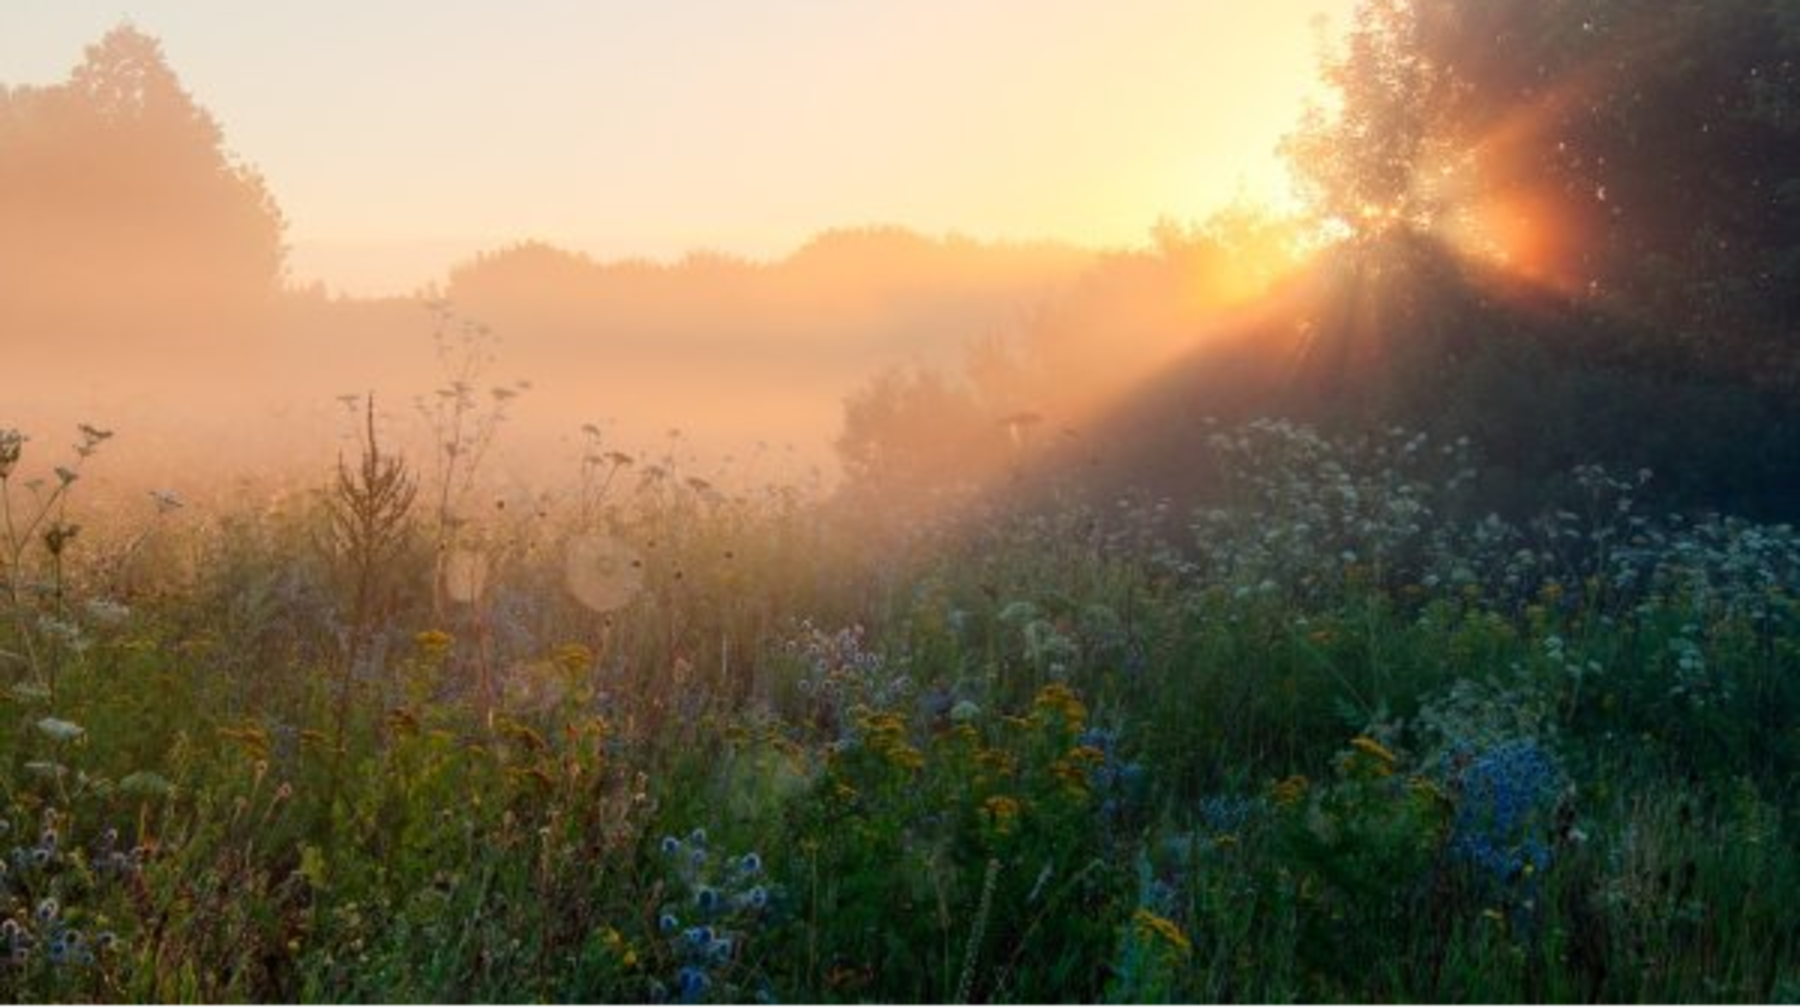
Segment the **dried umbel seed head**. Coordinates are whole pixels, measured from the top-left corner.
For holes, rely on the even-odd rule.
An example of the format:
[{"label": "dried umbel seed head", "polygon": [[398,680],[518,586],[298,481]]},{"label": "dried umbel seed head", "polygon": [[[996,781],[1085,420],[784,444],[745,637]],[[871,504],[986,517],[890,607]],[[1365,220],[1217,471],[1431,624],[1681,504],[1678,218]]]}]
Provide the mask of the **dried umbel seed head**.
[{"label": "dried umbel seed head", "polygon": [[0,428],[0,479],[8,478],[21,458],[23,445],[26,438],[21,432],[8,428]]}]

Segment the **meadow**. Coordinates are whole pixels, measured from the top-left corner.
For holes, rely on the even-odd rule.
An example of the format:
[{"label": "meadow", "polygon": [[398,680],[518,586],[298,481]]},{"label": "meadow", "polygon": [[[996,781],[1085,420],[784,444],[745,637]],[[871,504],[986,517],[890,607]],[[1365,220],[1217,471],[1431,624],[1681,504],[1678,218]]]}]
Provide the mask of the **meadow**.
[{"label": "meadow", "polygon": [[494,401],[453,386],[436,451],[390,448],[366,403],[340,469],[285,493],[185,506],[176,490],[107,506],[84,498],[84,480],[130,450],[129,432],[0,432],[0,686],[0,994],[25,1001],[1740,1001],[1799,997],[1800,537],[1791,526],[1652,513],[1642,501],[1657,475],[1578,468],[1570,507],[1507,519],[1480,509],[1481,446],[1403,430],[1340,436],[1282,419],[1218,425],[1206,444],[1221,490],[1191,512],[1157,499],[1046,499],[1030,509],[989,499],[905,515],[778,485],[719,487],[667,456],[602,449],[526,508],[482,496]]},{"label": "meadow", "polygon": [[83,3],[0,7],[0,998],[0,1002],[1122,1002],[1800,1002],[1800,41],[1794,0],[1289,0],[1260,3],[773,4],[235,5],[139,0],[184,66],[229,104],[217,119],[185,89],[159,37]]}]

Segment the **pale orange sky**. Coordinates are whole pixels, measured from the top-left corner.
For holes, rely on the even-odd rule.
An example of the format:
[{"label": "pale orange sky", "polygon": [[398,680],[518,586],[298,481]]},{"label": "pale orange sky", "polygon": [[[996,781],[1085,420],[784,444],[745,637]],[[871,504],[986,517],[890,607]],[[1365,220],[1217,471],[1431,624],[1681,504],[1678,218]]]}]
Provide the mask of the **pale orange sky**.
[{"label": "pale orange sky", "polygon": [[758,256],[783,254],[822,228],[879,222],[990,239],[1059,239],[1095,246],[1141,245],[1159,215],[1194,221],[1236,196],[1281,203],[1287,183],[1273,148],[1318,88],[1316,18],[1340,30],[1349,0],[907,0],[724,0],[451,2],[330,0],[278,5],[170,0],[9,0],[0,7],[0,80],[13,84],[61,81],[89,43],[123,19],[158,37],[189,90],[221,120],[232,148],[264,173],[289,219],[293,278],[356,294],[409,293],[476,251],[531,237],[605,257],[672,257],[700,247]]}]

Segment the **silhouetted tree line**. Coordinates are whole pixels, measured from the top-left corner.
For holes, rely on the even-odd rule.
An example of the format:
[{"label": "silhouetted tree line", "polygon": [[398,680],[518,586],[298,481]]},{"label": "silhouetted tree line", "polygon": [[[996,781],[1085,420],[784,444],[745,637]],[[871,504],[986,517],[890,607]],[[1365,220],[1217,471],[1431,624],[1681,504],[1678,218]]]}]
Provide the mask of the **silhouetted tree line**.
[{"label": "silhouetted tree line", "polygon": [[263,300],[280,291],[284,275],[283,218],[261,177],[225,150],[220,125],[190,97],[168,65],[157,40],[131,26],[120,26],[91,47],[64,83],[0,89],[0,313],[39,322],[130,322],[132,310],[164,317],[224,312]]},{"label": "silhouetted tree line", "polygon": [[[1107,408],[1086,419],[1079,439],[1041,439],[1041,455],[988,485],[1079,486],[1103,500],[1131,487],[1193,499],[1206,493],[1205,422],[1281,414],[1344,430],[1400,424],[1450,438],[1467,435],[1484,448],[1488,474],[1475,505],[1511,510],[1541,508],[1567,489],[1570,467],[1587,462],[1653,470],[1664,505],[1791,517],[1800,513],[1800,344],[1794,332],[1800,299],[1800,5],[1769,0],[1359,0],[1343,47],[1325,57],[1321,71],[1340,101],[1309,113],[1285,144],[1309,211],[1309,236],[1325,250],[1250,312],[1217,313],[1185,323],[1191,350],[1135,381],[1113,383]],[[935,421],[971,413],[942,406],[945,385],[888,380],[868,387],[851,409],[845,446],[866,470],[877,417],[916,443],[927,424],[948,444],[997,444],[999,418],[1023,405],[1043,411],[1053,430],[1069,413],[1055,392],[1106,377],[1105,361],[1155,329],[1133,315],[1143,301],[1178,296],[1175,264],[1188,254],[1166,243],[1136,262],[1133,282],[1068,298],[1019,340],[1035,394],[1022,403],[972,371],[959,387],[985,423]],[[1229,249],[1232,226],[1197,235]],[[1096,304],[1121,311],[1110,323],[1097,318]],[[1073,326],[1053,324],[1062,312],[1082,320]]]},{"label": "silhouetted tree line", "polygon": [[[1588,309],[1623,319],[1677,344],[1681,362],[1792,394],[1800,391],[1800,356],[1792,334],[1800,316],[1800,6],[1780,0],[1361,0],[1344,51],[1327,61],[1324,73],[1343,101],[1334,115],[1315,113],[1288,146],[1317,214],[1360,238],[1393,224],[1434,236],[1455,230],[1486,209],[1526,203],[1552,232],[1545,280]],[[1614,350],[1659,352],[1647,338]]]}]

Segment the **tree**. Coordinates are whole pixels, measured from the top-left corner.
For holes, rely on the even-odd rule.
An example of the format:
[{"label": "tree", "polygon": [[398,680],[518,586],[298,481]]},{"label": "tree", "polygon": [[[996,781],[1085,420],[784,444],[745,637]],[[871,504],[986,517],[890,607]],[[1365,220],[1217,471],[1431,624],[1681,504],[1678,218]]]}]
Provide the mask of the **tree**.
[{"label": "tree", "polygon": [[25,300],[56,316],[100,303],[159,310],[199,304],[215,309],[254,301],[278,291],[284,274],[283,218],[261,177],[226,151],[220,126],[182,87],[154,38],[128,25],[115,28],[91,48],[64,84],[0,89],[0,220],[0,271],[10,288],[6,306],[17,310]]},{"label": "tree", "polygon": [[1367,240],[1399,227],[1501,263],[1593,308],[1632,319],[1679,343],[1687,360],[1726,373],[1800,391],[1800,359],[1790,335],[1800,301],[1800,15],[1779,0],[1362,0],[1344,49],[1326,62],[1325,74],[1340,100],[1336,110],[1315,112],[1286,145],[1319,219],[1333,230]]}]

